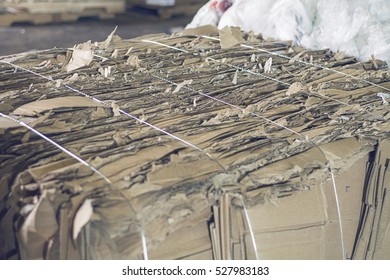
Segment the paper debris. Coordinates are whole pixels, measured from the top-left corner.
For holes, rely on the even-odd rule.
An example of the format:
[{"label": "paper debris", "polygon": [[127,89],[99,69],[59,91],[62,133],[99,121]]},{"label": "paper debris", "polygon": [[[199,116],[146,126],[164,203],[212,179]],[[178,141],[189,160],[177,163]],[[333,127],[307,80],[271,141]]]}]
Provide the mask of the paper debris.
[{"label": "paper debris", "polygon": [[188,85],[192,84],[193,80],[186,80],[182,82],[183,83],[178,84],[176,88],[173,92],[173,94],[177,93],[178,92],[184,87]]},{"label": "paper debris", "polygon": [[87,43],[85,43],[73,49],[72,57],[71,58],[68,65],[66,67],[66,71],[69,72],[76,70],[85,66],[88,66],[93,60],[93,53],[91,49],[91,45]]},{"label": "paper debris", "polygon": [[256,55],[254,54],[252,54],[251,58],[251,62],[254,63],[257,61]]},{"label": "paper debris", "polygon": [[62,81],[64,80],[60,79],[57,79],[59,80],[56,80],[55,86],[56,88],[60,88],[62,85]]},{"label": "paper debris", "polygon": [[140,67],[140,61],[138,57],[139,56],[134,55],[130,55],[126,62],[126,63],[135,69],[139,69]]},{"label": "paper debris", "polygon": [[235,73],[233,78],[232,83],[236,85],[237,84],[238,74],[239,71],[237,70]]},{"label": "paper debris", "polygon": [[133,47],[130,47],[127,51],[125,55],[126,56],[128,56],[131,52],[133,49]]},{"label": "paper debris", "polygon": [[345,58],[345,56],[346,56],[344,51],[339,51],[334,55],[334,59],[338,61],[339,61]]},{"label": "paper debris", "polygon": [[99,68],[98,70],[101,75],[105,78],[109,78],[111,75],[111,71],[112,67],[110,66],[103,68]]},{"label": "paper debris", "polygon": [[377,61],[374,54],[371,55],[371,60],[373,64],[375,69],[378,69],[379,68],[378,65]]},{"label": "paper debris", "polygon": [[212,25],[204,25],[204,26],[193,28],[184,29],[183,31],[179,32],[179,35],[201,35],[210,34],[214,34],[218,33],[218,30],[216,26]]},{"label": "paper debris", "polygon": [[381,93],[377,93],[377,96],[381,98],[382,98],[383,104],[384,105],[386,105],[390,103],[385,99],[390,99],[390,94],[385,94],[387,93],[379,92]]},{"label": "paper debris", "polygon": [[81,230],[90,220],[92,216],[93,212],[93,207],[92,205],[93,199],[86,199],[82,205],[78,210],[75,216],[73,223],[73,230],[72,234],[73,240],[76,240]]},{"label": "paper debris", "polygon": [[286,93],[287,96],[289,96],[298,92],[302,90],[303,89],[303,85],[299,82],[296,82],[292,84],[289,88]]},{"label": "paper debris", "polygon": [[51,60],[47,60],[49,61],[44,61],[38,65],[33,67],[35,69],[40,70],[45,68],[51,65]]},{"label": "paper debris", "polygon": [[70,76],[68,80],[71,82],[77,81],[79,77],[78,73],[74,73],[71,77]]},{"label": "paper debris", "polygon": [[111,105],[114,116],[116,117],[121,115],[119,106],[113,101],[112,101]]},{"label": "paper debris", "polygon": [[264,69],[264,73],[270,73],[272,70],[272,57],[271,57],[265,62]]},{"label": "paper debris", "polygon": [[219,30],[219,32],[221,48],[224,49],[230,48],[239,45],[245,41],[242,37],[242,35],[239,27],[235,27],[225,26],[223,29]]},{"label": "paper debris", "polygon": [[113,53],[111,54],[111,58],[117,58],[118,57],[118,53],[119,53],[118,49],[115,49]]},{"label": "paper debris", "polygon": [[113,39],[113,37],[118,27],[117,25],[114,30],[112,32],[107,38],[104,42],[103,45],[103,46],[106,50],[110,45]]},{"label": "paper debris", "polygon": [[66,56],[64,55],[57,55],[56,58],[59,63],[65,63],[66,61]]},{"label": "paper debris", "polygon": [[57,224],[54,210],[47,197],[47,192],[45,191],[35,205],[33,209],[28,215],[23,225],[20,230],[21,235],[26,245],[30,240],[30,236],[38,235],[42,238],[47,238],[51,237],[58,228]]},{"label": "paper debris", "polygon": [[197,63],[201,61],[201,58],[197,57],[193,58],[188,58],[183,61],[183,66],[191,64],[193,64]]},{"label": "paper debris", "polygon": [[298,60],[299,60],[299,58],[306,52],[304,51],[301,52],[296,55],[291,59],[289,60],[289,64],[291,64]]}]

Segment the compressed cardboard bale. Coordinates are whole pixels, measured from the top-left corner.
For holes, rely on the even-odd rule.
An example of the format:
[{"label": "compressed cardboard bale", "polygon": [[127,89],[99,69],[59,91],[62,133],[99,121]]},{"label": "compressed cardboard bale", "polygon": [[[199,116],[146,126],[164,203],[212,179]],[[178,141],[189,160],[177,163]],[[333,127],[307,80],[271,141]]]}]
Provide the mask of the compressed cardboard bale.
[{"label": "compressed cardboard bale", "polygon": [[[375,216],[376,208],[360,213],[360,205],[370,172],[365,163],[372,164],[372,153],[380,153],[379,142],[389,138],[389,107],[378,94],[390,86],[388,68],[379,62],[377,70],[370,62],[362,63],[350,58],[339,61],[328,51],[305,51],[298,60],[291,59],[303,51],[285,42],[264,40],[251,34],[243,34],[244,44],[221,50],[217,29],[205,27],[176,35],[157,34],[124,40],[112,33],[104,43],[87,42],[74,49],[89,49],[94,59],[72,71],[67,67],[79,54],[73,50],[55,49],[3,57],[0,62],[0,100],[2,104],[0,121],[1,223],[0,245],[9,242],[0,254],[2,258],[61,259],[195,259],[199,258],[234,259],[275,258],[282,259],[337,259],[360,255],[385,258],[384,250],[388,220],[385,215]],[[373,226],[377,227],[378,238],[364,245]],[[344,253],[340,248],[340,219],[343,225]],[[368,204],[379,190],[369,187]],[[48,222],[51,230],[41,232],[38,226]],[[332,176],[338,191],[338,199],[334,197]],[[303,61],[310,60],[322,67],[316,67]],[[43,200],[46,211],[39,211]],[[386,209],[387,199],[380,204]],[[374,242],[381,250],[372,249]]]}]

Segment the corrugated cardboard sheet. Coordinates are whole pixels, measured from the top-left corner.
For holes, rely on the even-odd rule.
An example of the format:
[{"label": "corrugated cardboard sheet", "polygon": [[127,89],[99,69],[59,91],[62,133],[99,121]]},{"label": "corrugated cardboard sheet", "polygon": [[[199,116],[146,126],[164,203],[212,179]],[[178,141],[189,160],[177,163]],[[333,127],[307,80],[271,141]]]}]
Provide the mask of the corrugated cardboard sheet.
[{"label": "corrugated cardboard sheet", "polygon": [[[252,34],[241,34],[233,28],[222,32],[222,42],[200,36],[204,34],[218,37],[218,32],[210,26],[173,35],[156,34],[124,41],[113,33],[102,43],[87,42],[72,49],[54,49],[1,58],[0,69],[0,188],[0,258],[30,259],[216,259],[390,259],[389,172],[390,147],[389,105],[378,95],[390,87],[390,70],[380,61],[361,63],[350,57],[338,59],[329,51],[308,51],[291,46],[289,42],[267,41]],[[89,60],[80,59],[76,50],[87,52]],[[328,68],[321,68],[301,62],[311,62]],[[68,66],[78,60],[77,68]],[[255,48],[243,47],[242,42]]]}]

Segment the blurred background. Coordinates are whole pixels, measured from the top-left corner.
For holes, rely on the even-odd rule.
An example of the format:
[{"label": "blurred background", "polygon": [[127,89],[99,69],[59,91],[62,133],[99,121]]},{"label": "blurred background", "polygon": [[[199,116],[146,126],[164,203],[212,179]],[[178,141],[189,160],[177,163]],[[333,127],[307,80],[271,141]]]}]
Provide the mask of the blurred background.
[{"label": "blurred background", "polygon": [[191,20],[193,16],[200,7],[208,1],[204,0],[0,0],[0,56],[12,54],[39,49],[46,49],[56,47],[71,47],[78,43],[90,40],[95,41],[102,41],[118,26],[116,34],[124,38],[131,38],[142,35],[156,33],[171,33],[183,29]]}]

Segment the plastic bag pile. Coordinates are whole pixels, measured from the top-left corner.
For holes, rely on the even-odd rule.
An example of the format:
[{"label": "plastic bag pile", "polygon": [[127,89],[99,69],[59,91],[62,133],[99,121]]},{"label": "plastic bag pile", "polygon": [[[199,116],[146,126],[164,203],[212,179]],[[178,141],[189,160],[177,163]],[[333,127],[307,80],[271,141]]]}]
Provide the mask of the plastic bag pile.
[{"label": "plastic bag pile", "polygon": [[308,49],[324,49],[328,48],[334,51],[343,51],[348,55],[354,56],[361,60],[371,59],[373,55],[376,59],[385,60],[390,66],[390,0],[211,0],[201,8],[187,27],[190,28],[210,24],[223,28],[227,25],[232,26],[239,26],[243,31],[261,33],[265,38],[270,37],[283,40],[292,40],[295,44],[300,45]]}]

